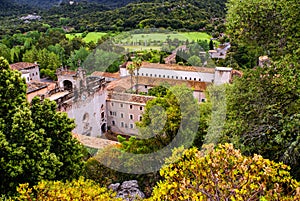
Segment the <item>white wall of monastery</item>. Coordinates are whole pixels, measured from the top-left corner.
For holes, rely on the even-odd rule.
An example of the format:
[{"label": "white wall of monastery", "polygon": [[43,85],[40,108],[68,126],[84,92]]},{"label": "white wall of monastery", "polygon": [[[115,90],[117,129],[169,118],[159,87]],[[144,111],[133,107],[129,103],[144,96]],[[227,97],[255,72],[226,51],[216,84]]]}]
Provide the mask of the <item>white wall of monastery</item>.
[{"label": "white wall of monastery", "polygon": [[101,127],[105,127],[106,130],[107,125],[106,118],[107,120],[106,107],[106,94],[104,90],[101,90],[90,96],[85,100],[81,100],[73,103],[72,104],[67,110],[68,117],[73,118],[75,119],[76,127],[73,131],[74,133],[91,136],[95,137],[103,135],[103,133],[101,129]]}]

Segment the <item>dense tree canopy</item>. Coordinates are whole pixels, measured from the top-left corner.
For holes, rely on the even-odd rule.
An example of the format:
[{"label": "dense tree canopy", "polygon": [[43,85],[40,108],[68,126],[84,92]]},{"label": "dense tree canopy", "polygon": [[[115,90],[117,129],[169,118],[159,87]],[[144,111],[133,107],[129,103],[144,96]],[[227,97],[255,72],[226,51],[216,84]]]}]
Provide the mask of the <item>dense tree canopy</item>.
[{"label": "dense tree canopy", "polygon": [[83,148],[76,139],[73,138],[71,132],[75,125],[65,114],[56,112],[56,103],[47,100],[41,103],[38,98],[33,99],[31,107],[26,99],[26,85],[19,72],[11,70],[7,61],[0,57],[0,79],[1,83],[0,92],[0,111],[1,115],[0,120],[0,172],[0,194],[10,192],[14,192],[15,188],[18,184],[27,182],[33,184],[42,179],[65,179],[76,178],[79,174],[83,165],[82,156],[83,158]]},{"label": "dense tree canopy", "polygon": [[229,0],[227,6],[228,10],[226,19],[227,23],[227,31],[233,41],[237,42],[241,45],[245,45],[256,51],[256,56],[268,54],[274,57],[288,53],[295,53],[299,48],[298,44],[300,35],[299,36],[300,30],[299,22],[300,18],[298,9],[300,5],[298,0],[294,0],[290,1],[280,0],[275,1],[271,0],[262,1],[256,0],[246,0],[242,1],[238,0]]},{"label": "dense tree canopy", "polygon": [[290,58],[287,58],[279,62],[273,62],[270,66],[258,67],[252,70],[245,71],[243,77],[235,80],[232,86],[228,86],[227,97],[227,109],[228,113],[224,133],[223,140],[230,141],[239,147],[243,153],[248,154],[258,153],[264,157],[272,160],[284,162],[292,167],[292,174],[299,178],[299,162],[300,156],[299,152],[300,144],[299,138],[300,128],[300,96],[300,67],[298,63]]}]

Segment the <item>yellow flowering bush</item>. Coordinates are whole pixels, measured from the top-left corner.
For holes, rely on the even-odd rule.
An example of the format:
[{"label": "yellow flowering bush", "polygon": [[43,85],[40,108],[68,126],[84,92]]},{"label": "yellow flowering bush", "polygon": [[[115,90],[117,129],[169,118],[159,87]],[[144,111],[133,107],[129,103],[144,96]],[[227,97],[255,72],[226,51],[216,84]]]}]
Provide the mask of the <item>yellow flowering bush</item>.
[{"label": "yellow flowering bush", "polygon": [[213,148],[203,149],[206,151],[200,151],[195,148],[185,150],[180,158],[176,162],[166,165],[161,169],[160,174],[166,179],[158,183],[153,192],[152,197],[148,200],[191,200],[195,201],[216,200],[229,200],[233,201],[258,200],[300,200],[299,189],[299,183],[290,176],[289,167],[282,163],[278,163],[265,159],[259,155],[255,155],[252,157],[243,156],[239,150],[234,149],[233,145],[229,144],[219,145],[214,149]]}]

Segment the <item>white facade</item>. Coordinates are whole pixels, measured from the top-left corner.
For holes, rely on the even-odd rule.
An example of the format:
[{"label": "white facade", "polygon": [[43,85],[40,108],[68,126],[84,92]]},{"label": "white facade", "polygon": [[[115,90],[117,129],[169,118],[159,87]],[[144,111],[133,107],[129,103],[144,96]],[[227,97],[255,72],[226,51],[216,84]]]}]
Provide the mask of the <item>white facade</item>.
[{"label": "white facade", "polygon": [[145,68],[141,68],[139,71],[139,75],[144,76],[150,77],[165,78],[183,80],[190,80],[206,82],[213,82],[214,80],[214,74],[212,73],[197,72],[191,71],[172,70],[166,69]]},{"label": "white facade", "polygon": [[105,102],[106,96],[105,91],[101,90],[100,91],[88,97],[84,100],[80,100],[72,103],[66,112],[70,118],[74,118],[76,124],[76,128],[72,132],[80,134],[94,137],[102,136],[107,129],[107,125],[106,100]]},{"label": "white facade", "polygon": [[215,80],[214,84],[217,85],[226,84],[224,83],[229,83],[229,80],[230,82],[232,75],[231,77],[232,68],[222,67],[216,67],[215,73],[215,77],[214,81]]},{"label": "white facade", "polygon": [[[209,68],[203,68],[187,66],[170,65],[166,65],[164,69],[164,64],[158,64],[144,63],[138,72],[139,76],[142,76],[158,78],[163,78],[179,80],[185,80],[196,81],[219,84],[229,83],[231,79],[232,68],[223,67]],[[120,76],[123,77],[129,76],[127,69],[123,67],[124,68],[120,68]],[[154,66],[158,66],[157,68]],[[135,74],[137,73],[135,70]]]}]

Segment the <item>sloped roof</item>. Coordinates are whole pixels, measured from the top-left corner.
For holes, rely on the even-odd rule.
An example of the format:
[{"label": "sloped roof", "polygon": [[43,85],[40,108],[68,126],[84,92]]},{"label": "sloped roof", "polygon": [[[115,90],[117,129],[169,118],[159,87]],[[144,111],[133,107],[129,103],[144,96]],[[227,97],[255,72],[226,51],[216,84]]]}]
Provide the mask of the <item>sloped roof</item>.
[{"label": "sloped roof", "polygon": [[10,68],[14,70],[21,70],[31,68],[36,66],[40,66],[39,65],[35,63],[23,62],[17,62],[19,63],[10,64]]},{"label": "sloped roof", "polygon": [[34,92],[47,87],[48,85],[48,84],[41,82],[29,82],[31,83],[27,83],[27,94]]},{"label": "sloped roof", "polygon": [[[173,79],[161,78],[153,77],[139,76],[139,84],[143,85],[152,86],[152,87],[161,85],[162,84],[166,83],[172,86],[177,85],[185,85],[188,87],[193,88],[193,90],[198,91],[205,91],[207,86],[211,83],[209,83],[196,81],[190,80],[177,80]],[[113,81],[107,85],[107,90],[111,90],[119,92],[123,92],[131,88],[130,77],[130,76],[126,77]],[[135,84],[135,83],[136,82],[132,83]]]},{"label": "sloped roof", "polygon": [[[197,72],[210,73],[214,73],[215,71],[215,69],[213,68],[202,67],[190,66],[183,66],[175,64],[162,64],[156,63],[142,62],[142,64],[141,68],[149,68],[160,69],[173,70],[186,71]],[[127,62],[126,67],[131,64],[134,62]]]},{"label": "sloped roof", "polygon": [[115,73],[104,72],[96,71],[92,73],[91,76],[102,77],[113,78],[118,79],[120,78],[120,74],[119,72]]}]

